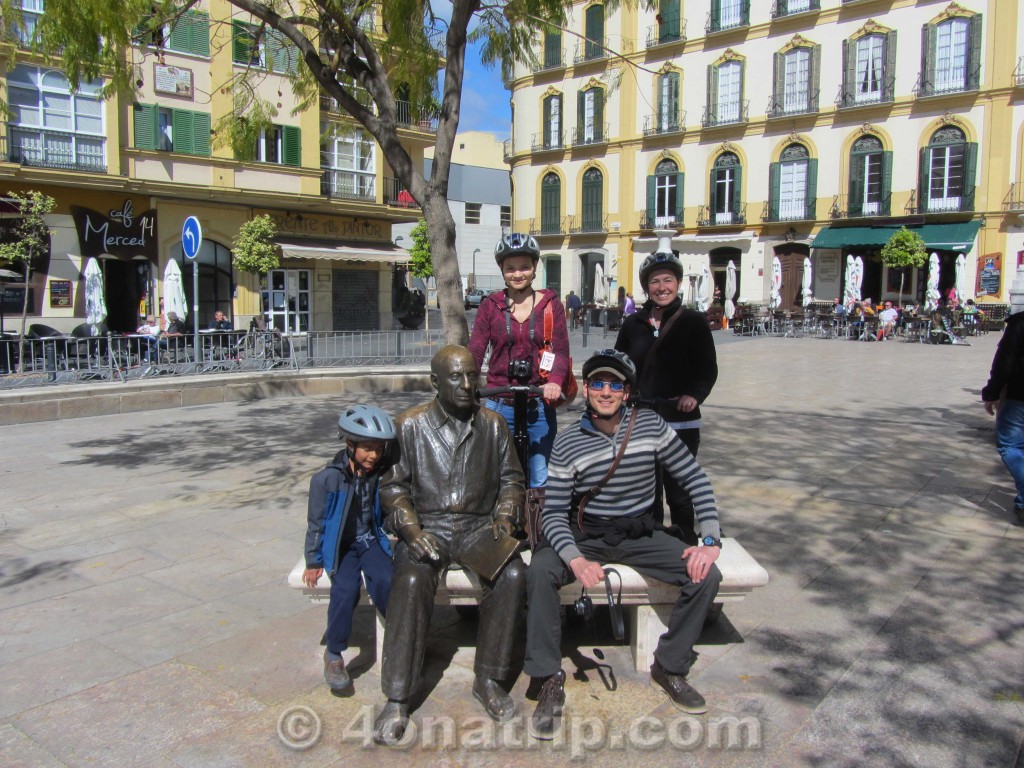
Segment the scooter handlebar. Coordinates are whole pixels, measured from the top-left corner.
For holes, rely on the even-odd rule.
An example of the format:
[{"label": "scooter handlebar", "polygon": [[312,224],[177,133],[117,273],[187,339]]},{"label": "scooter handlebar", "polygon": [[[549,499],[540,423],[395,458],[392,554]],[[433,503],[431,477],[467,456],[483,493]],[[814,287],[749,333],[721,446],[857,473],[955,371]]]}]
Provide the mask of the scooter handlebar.
[{"label": "scooter handlebar", "polygon": [[525,392],[531,395],[543,395],[542,388],[532,385],[510,385],[483,388],[479,388],[477,392],[480,397],[488,397],[496,395],[508,394],[510,395],[519,392]]}]

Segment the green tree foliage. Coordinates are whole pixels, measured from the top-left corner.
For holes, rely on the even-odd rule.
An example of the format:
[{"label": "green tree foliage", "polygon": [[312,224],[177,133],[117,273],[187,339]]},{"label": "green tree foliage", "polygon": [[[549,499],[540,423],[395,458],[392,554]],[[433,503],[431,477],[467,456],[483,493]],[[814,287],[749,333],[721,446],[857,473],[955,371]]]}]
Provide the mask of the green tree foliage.
[{"label": "green tree foliage", "polygon": [[279,266],[280,247],[273,241],[277,234],[277,230],[272,218],[265,213],[247,221],[241,226],[232,246],[232,258],[235,268],[241,271],[262,276]]},{"label": "green tree foliage", "polygon": [[[448,343],[464,343],[468,336],[455,243],[455,225],[446,201],[452,149],[459,124],[467,41],[481,40],[484,64],[498,64],[507,75],[515,62],[536,64],[535,46],[544,28],[565,26],[568,3],[557,0],[452,0],[444,5],[446,19],[439,16],[429,0],[228,0],[243,20],[248,13],[255,25],[255,43],[270,42],[266,49],[294,46],[298,65],[288,77],[302,109],[316,107],[322,94],[329,97],[376,140],[396,177],[420,205],[426,220]],[[73,85],[86,78],[105,77],[105,93],[133,94],[140,66],[147,71],[146,57],[160,54],[153,46],[159,31],[197,5],[197,0],[47,0],[46,12],[40,19],[35,46],[44,56],[59,58]],[[256,86],[267,73],[254,66],[234,68],[229,82],[214,84],[214,88],[232,94],[235,104],[227,129],[218,122],[217,139],[244,152],[254,134],[268,123],[276,106],[263,103]],[[403,147],[397,134],[401,126],[437,116],[435,153],[429,178]],[[211,19],[213,40],[231,40],[230,25]],[[15,12],[13,0],[0,0],[0,16]],[[244,118],[247,125],[230,127]]]},{"label": "green tree foliage", "polygon": [[901,229],[893,233],[881,250],[881,258],[883,263],[891,269],[900,269],[899,307],[902,306],[902,296],[907,267],[920,268],[925,263],[927,256],[925,243],[918,233],[909,231],[904,226]]},{"label": "green tree foliage", "polygon": [[427,224],[422,218],[413,229],[410,234],[414,245],[410,250],[410,273],[417,278],[432,278],[434,274]]},{"label": "green tree foliage", "polygon": [[21,340],[19,344],[19,368],[24,370],[24,339],[26,330],[30,280],[33,261],[49,250],[51,232],[44,217],[52,212],[56,206],[55,199],[37,191],[30,191],[24,194],[10,192],[9,197],[19,208],[21,217],[14,229],[14,239],[9,242],[0,243],[0,261],[12,262],[22,265],[24,274],[24,298],[21,322]]}]

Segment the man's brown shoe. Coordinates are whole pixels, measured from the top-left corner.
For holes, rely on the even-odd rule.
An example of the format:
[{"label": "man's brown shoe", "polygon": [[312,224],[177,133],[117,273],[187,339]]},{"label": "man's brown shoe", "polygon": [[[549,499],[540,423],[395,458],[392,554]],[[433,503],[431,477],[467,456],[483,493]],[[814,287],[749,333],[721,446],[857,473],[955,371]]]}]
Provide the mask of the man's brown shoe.
[{"label": "man's brown shoe", "polygon": [[564,671],[560,670],[557,673],[547,678],[543,684],[537,699],[537,706],[529,722],[529,732],[534,738],[542,740],[552,740],[559,733],[562,727],[562,714],[565,700],[564,685],[566,677]]},{"label": "man's brown shoe", "polygon": [[700,693],[687,683],[684,676],[671,673],[664,669],[656,659],[651,668],[651,677],[652,685],[656,684],[658,688],[667,694],[675,707],[689,714],[704,714],[707,710],[706,701]]},{"label": "man's brown shoe", "polygon": [[332,660],[328,651],[325,650],[324,657],[324,673],[325,679],[332,691],[338,691],[348,689],[351,685],[351,680],[344,663],[343,659],[339,656],[336,660]]}]

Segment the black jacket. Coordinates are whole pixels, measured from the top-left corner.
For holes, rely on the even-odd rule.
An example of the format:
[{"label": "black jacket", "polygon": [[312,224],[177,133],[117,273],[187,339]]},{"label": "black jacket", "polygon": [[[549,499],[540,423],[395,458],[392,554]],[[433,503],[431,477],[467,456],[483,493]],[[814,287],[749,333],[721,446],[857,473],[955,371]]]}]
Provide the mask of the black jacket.
[{"label": "black jacket", "polygon": [[1009,316],[1006,322],[1006,326],[993,360],[989,380],[982,392],[982,400],[986,402],[999,401],[1005,387],[1007,399],[1024,401],[1024,312]]},{"label": "black jacket", "polygon": [[656,341],[654,330],[649,321],[654,304],[648,300],[637,313],[624,319],[614,348],[627,354],[637,367],[639,396],[644,399],[654,399],[657,404],[656,410],[668,423],[700,420],[699,406],[688,414],[677,409],[674,399],[687,394],[701,403],[709,396],[718,376],[717,357],[713,338],[705,314],[683,307],[678,297],[663,313],[662,326],[677,312],[682,313],[673,323],[666,336],[652,357],[650,353]]}]

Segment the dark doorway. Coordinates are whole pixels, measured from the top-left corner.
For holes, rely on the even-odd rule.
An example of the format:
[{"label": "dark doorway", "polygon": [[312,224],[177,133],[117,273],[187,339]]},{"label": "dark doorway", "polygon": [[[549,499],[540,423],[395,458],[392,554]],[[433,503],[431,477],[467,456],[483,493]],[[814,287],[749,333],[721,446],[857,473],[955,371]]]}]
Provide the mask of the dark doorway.
[{"label": "dark doorway", "polygon": [[114,332],[133,333],[139,325],[139,317],[140,299],[145,296],[145,287],[140,291],[137,263],[129,261],[123,261],[113,258],[105,258],[102,265],[104,276],[105,297],[107,308],[107,318],[106,323],[109,330]]},{"label": "dark doorway", "polygon": [[552,290],[561,297],[561,258],[556,256],[549,256],[544,258],[544,267],[546,282],[545,287]]},{"label": "dark doorway", "polygon": [[781,308],[785,310],[794,310],[800,308],[801,292],[804,268],[803,263],[804,258],[809,255],[809,246],[792,242],[776,247],[775,255],[779,260],[782,272],[781,299]]},{"label": "dark doorway", "polygon": [[[709,266],[713,276],[714,286],[718,290],[712,294],[718,298],[713,298],[713,305],[724,305],[724,301],[728,298],[732,298],[734,304],[738,303],[739,297],[742,293],[740,270],[742,254],[739,248],[724,247],[711,250],[709,254]],[[731,260],[736,268],[736,294],[731,297],[726,296],[726,285],[728,264]]]},{"label": "dark doorway", "polygon": [[593,303],[594,297],[594,284],[597,265],[604,263],[604,256],[600,253],[585,253],[580,255],[581,265],[581,281],[582,283],[580,293],[583,304]]}]

